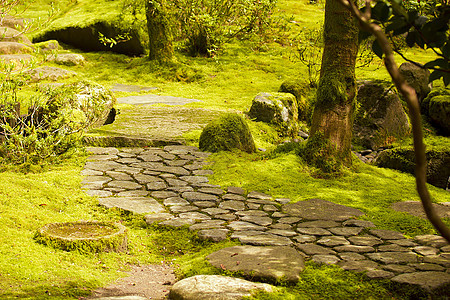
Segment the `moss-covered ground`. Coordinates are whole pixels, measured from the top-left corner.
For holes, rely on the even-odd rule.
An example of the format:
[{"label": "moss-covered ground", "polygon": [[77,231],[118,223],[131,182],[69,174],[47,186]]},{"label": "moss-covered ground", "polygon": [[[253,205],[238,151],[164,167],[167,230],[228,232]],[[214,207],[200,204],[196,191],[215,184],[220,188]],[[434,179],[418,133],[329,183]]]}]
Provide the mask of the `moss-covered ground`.
[{"label": "moss-covered ground", "polygon": [[[128,264],[173,263],[180,278],[197,274],[227,274],[222,270],[215,269],[204,260],[207,255],[221,248],[237,244],[233,241],[213,243],[199,241],[194,234],[185,229],[173,230],[148,227],[141,216],[131,216],[118,211],[101,209],[96,200],[80,191],[82,177],[80,173],[86,156],[80,155],[59,165],[48,167],[28,166],[26,170],[39,170],[26,173],[5,169],[0,176],[0,299],[78,299],[124,275]],[[134,58],[111,53],[82,53],[88,61],[84,66],[69,67],[79,75],[66,81],[86,79],[111,87],[117,83],[159,87],[156,93],[203,100],[186,107],[211,109],[218,111],[247,111],[254,96],[261,91],[276,92],[283,81],[290,78],[305,78],[306,67],[294,58],[296,49],[288,43],[272,43],[260,44],[254,41],[242,41],[232,40],[213,58],[191,58],[177,51],[175,63],[167,67],[156,66],[144,58]],[[396,201],[417,200],[413,176],[357,163],[341,177],[328,179],[315,178],[313,170],[306,166],[294,152],[271,152],[280,141],[273,128],[261,123],[249,122],[257,147],[267,149],[265,153],[249,154],[238,152],[222,152],[211,156],[213,175],[209,180],[224,187],[233,185],[299,201],[312,198],[320,198],[360,209],[366,213],[365,219],[372,221],[380,228],[398,230],[410,236],[435,232],[426,220],[390,210],[390,205]],[[330,266],[319,266],[308,263],[297,286],[280,286],[277,294],[255,296],[255,299],[404,299],[421,296],[410,290],[403,290],[388,282],[368,279],[363,275],[349,272]],[[110,253],[88,254],[58,250],[37,243],[32,239],[36,229],[50,222],[67,222],[79,220],[119,221],[129,228],[129,251],[125,253]],[[122,1],[66,0],[63,4],[55,24],[66,25],[112,15]],[[322,4],[309,5],[307,0],[280,0],[277,13],[292,16],[287,36],[293,39],[302,28],[316,28],[324,17]],[[389,79],[386,72],[381,66],[380,61],[375,60],[369,67],[357,70],[358,79]],[[43,4],[50,2],[41,0],[34,3],[25,14],[29,17],[44,16],[47,10]],[[450,193],[429,186],[434,202],[450,202]],[[430,134],[427,138],[429,147],[449,147],[449,139],[436,138]],[[423,63],[430,57],[430,53],[414,49],[408,52]],[[192,144],[197,144],[200,131],[196,130],[183,135]],[[135,95],[137,93],[118,93],[117,96]]]}]

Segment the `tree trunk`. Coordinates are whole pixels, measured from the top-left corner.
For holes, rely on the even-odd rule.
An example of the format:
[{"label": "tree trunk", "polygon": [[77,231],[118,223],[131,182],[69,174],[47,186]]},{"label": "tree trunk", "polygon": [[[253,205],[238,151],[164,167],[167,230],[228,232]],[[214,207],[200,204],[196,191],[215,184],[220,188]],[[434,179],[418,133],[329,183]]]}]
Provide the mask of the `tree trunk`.
[{"label": "tree trunk", "polygon": [[149,60],[156,60],[162,62],[167,62],[171,60],[173,55],[172,36],[170,28],[170,20],[168,14],[166,3],[166,0],[146,0],[146,13],[149,41]]},{"label": "tree trunk", "polygon": [[352,131],[356,97],[355,65],[358,48],[358,28],[356,20],[351,13],[336,0],[326,0],[325,13],[324,36],[324,48],[319,83],[317,93],[317,101],[314,110],[311,129],[311,138],[319,136],[329,141],[332,146],[336,147],[335,158],[342,161],[346,165],[351,164],[351,147]]}]

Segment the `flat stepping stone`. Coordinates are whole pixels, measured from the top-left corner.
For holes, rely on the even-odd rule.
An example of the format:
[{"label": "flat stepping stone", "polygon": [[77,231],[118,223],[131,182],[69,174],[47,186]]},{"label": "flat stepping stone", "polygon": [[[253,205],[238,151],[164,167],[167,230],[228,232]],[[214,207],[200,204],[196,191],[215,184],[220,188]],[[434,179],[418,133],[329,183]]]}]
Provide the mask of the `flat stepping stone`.
[{"label": "flat stepping stone", "polygon": [[156,222],[164,221],[169,220],[174,218],[174,216],[172,214],[168,213],[156,213],[154,214],[150,214],[145,216],[145,219],[146,223],[150,225]]},{"label": "flat stepping stone", "polygon": [[363,272],[372,270],[379,269],[379,267],[377,263],[373,261],[369,260],[360,260],[356,261],[342,261],[338,262],[338,266],[345,270],[349,270],[357,272]]},{"label": "flat stepping stone", "polygon": [[251,282],[243,279],[216,275],[198,275],[184,279],[174,284],[169,294],[169,298],[173,300],[205,300],[220,299],[239,300],[245,297],[250,297],[252,293],[258,291],[273,292],[272,286],[262,283]]},{"label": "flat stepping stone", "polygon": [[111,171],[121,167],[124,167],[124,165],[118,163],[113,161],[88,161],[87,163],[86,161],[85,168],[88,169],[98,171],[106,172],[107,171]]},{"label": "flat stepping stone", "polygon": [[211,194],[196,192],[184,192],[183,194],[182,192],[182,197],[187,200],[191,202],[200,201],[211,201],[215,202],[219,201],[219,198],[216,196]]},{"label": "flat stepping stone", "polygon": [[299,274],[305,267],[303,257],[294,248],[286,246],[282,247],[277,247],[269,246],[265,247],[247,246],[235,246],[222,249],[207,256],[207,259],[213,266],[235,272],[241,272],[245,275],[265,281],[276,281],[284,279],[291,283],[297,283],[300,277]]},{"label": "flat stepping stone", "polygon": [[[423,209],[422,203],[418,201],[405,201],[403,202],[397,202],[393,204],[392,204],[391,208],[397,211],[403,212],[425,219],[427,219],[426,215]],[[435,210],[437,215],[441,218],[449,218],[450,216],[450,206],[449,206],[433,203],[432,205]]]},{"label": "flat stepping stone", "polygon": [[293,243],[289,238],[262,232],[257,233],[257,234],[245,232],[235,232],[230,238],[238,238],[241,243],[250,245],[263,246],[289,246],[293,244]]},{"label": "flat stepping stone", "polygon": [[143,187],[143,186],[137,183],[130,181],[121,181],[115,180],[107,183],[106,186],[112,188],[117,188],[127,190],[133,190],[142,189]]},{"label": "flat stepping stone", "polygon": [[318,264],[327,264],[325,265],[337,264],[340,260],[339,258],[333,255],[316,255],[312,256],[311,260]]},{"label": "flat stepping stone", "polygon": [[109,90],[116,92],[138,92],[153,91],[159,89],[156,87],[148,87],[136,85],[116,84]]},{"label": "flat stepping stone", "polygon": [[168,220],[167,220],[160,223],[158,224],[171,227],[182,227],[188,225],[192,225],[196,222],[194,221],[196,220],[184,218],[176,218]]},{"label": "flat stepping stone", "polygon": [[183,105],[197,102],[201,102],[201,100],[184,98],[178,97],[168,96],[164,96],[152,94],[143,95],[123,97],[117,98],[118,103],[124,104],[139,105],[152,105],[156,104],[177,105]]},{"label": "flat stepping stone", "polygon": [[307,243],[303,244],[298,244],[296,245],[297,249],[298,249],[308,255],[325,255],[336,254],[336,252],[326,247],[325,247],[311,243]]},{"label": "flat stepping stone", "polygon": [[151,198],[139,197],[110,197],[106,198],[99,198],[99,204],[107,208],[117,208],[137,214],[156,213],[164,212],[165,210],[163,206],[155,200]]},{"label": "flat stepping stone", "polygon": [[[407,273],[396,276],[390,279],[395,282],[400,283],[411,285],[418,286],[430,292],[441,288],[450,284],[450,274],[443,272],[435,272],[432,271],[428,272],[419,272]],[[447,292],[448,292],[448,287],[446,288]]]},{"label": "flat stepping stone", "polygon": [[210,240],[214,242],[219,242],[226,239],[228,234],[229,230],[219,228],[221,229],[204,229],[199,231],[198,234],[199,238],[205,240]]},{"label": "flat stepping stone", "polygon": [[367,256],[371,259],[375,261],[381,262],[385,264],[397,264],[414,263],[418,262],[418,255],[412,252],[378,252],[376,253],[368,253]]},{"label": "flat stepping stone", "polygon": [[325,200],[319,199],[312,199],[305,201],[300,201],[295,203],[291,203],[283,205],[282,210],[289,215],[294,217],[298,217],[309,220],[323,220],[340,221],[344,221],[353,217],[357,217],[363,215],[364,213],[357,209],[333,203]]},{"label": "flat stepping stone", "polygon": [[369,231],[371,234],[376,236],[384,240],[392,240],[405,239],[405,238],[402,233],[396,231],[379,229],[370,229]]},{"label": "flat stepping stone", "polygon": [[419,235],[414,238],[415,241],[421,244],[428,246],[439,248],[449,245],[447,241],[442,237],[437,235]]}]

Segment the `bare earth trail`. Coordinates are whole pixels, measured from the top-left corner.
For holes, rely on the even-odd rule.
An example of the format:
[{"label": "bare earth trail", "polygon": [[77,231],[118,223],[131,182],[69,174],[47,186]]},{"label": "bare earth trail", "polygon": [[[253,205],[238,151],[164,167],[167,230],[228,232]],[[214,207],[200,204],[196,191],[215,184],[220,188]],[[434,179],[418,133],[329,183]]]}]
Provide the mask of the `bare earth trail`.
[{"label": "bare earth trail", "polygon": [[[435,235],[418,236],[413,239],[407,239],[399,232],[378,229],[370,222],[357,219],[364,213],[356,209],[317,199],[293,203],[288,199],[277,199],[257,191],[246,191],[239,187],[224,188],[209,184],[207,176],[212,172],[204,169],[208,155],[194,147],[183,145],[182,134],[193,129],[201,129],[208,121],[217,117],[220,113],[178,106],[193,99],[159,98],[159,102],[177,106],[163,107],[141,104],[146,101],[141,97],[136,99],[118,100],[130,104],[130,108],[123,109],[113,124],[104,126],[94,131],[110,137],[92,138],[100,144],[108,147],[91,147],[87,149],[92,153],[82,173],[85,177],[83,187],[88,194],[99,197],[99,204],[108,208],[116,208],[143,215],[148,225],[157,222],[164,226],[178,227],[187,225],[203,239],[220,241],[230,237],[238,240],[244,245],[230,250],[223,249],[208,256],[208,261],[215,266],[233,271],[240,271],[262,281],[275,280],[281,277],[296,281],[303,266],[303,260],[312,260],[318,263],[335,264],[346,270],[364,272],[369,278],[382,278],[405,284],[418,285],[432,292],[450,284],[450,245],[440,237]],[[96,290],[89,299],[131,300],[154,299],[163,299],[176,281],[170,266],[132,266],[128,276],[109,286]],[[280,256],[271,263],[269,258],[260,263],[269,263],[263,268],[254,263],[262,255],[272,257],[291,252],[289,258]],[[448,214],[448,206],[438,205],[444,215]],[[132,147],[131,143],[136,141],[149,147]],[[123,140],[131,142],[123,149]],[[152,97],[149,104],[153,104],[156,98]],[[288,259],[289,263],[283,263],[283,259]],[[118,140],[120,145],[113,147]]]}]

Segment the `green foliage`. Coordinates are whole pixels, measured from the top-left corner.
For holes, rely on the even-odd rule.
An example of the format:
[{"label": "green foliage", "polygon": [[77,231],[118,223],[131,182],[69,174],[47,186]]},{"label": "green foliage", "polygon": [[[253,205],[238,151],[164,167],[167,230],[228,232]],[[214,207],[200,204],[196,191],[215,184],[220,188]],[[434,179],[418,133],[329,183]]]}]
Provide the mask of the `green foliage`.
[{"label": "green foliage", "polygon": [[202,151],[216,152],[223,151],[229,151],[235,149],[239,149],[246,152],[251,153],[256,150],[252,135],[246,122],[240,115],[234,114],[226,114],[215,121],[207,125],[200,136],[199,147]]}]

